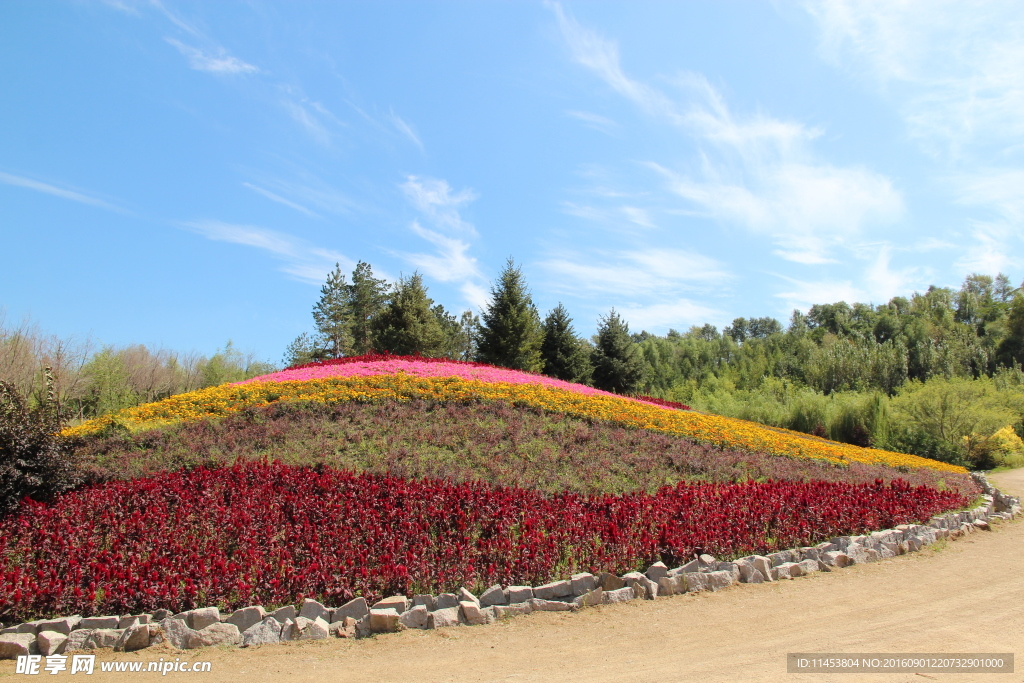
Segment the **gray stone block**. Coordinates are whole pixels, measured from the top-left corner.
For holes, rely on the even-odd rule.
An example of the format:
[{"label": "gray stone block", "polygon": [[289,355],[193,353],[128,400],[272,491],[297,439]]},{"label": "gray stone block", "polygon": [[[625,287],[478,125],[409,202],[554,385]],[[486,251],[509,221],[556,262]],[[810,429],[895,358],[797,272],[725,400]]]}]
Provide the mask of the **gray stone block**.
[{"label": "gray stone block", "polygon": [[304,618],[313,621],[319,618],[328,621],[332,616],[332,610],[329,610],[323,605],[317,601],[308,598],[304,599],[298,614],[298,617]]},{"label": "gray stone block", "polygon": [[482,593],[479,600],[480,605],[484,607],[496,605],[507,604],[507,597],[500,585],[495,584]]},{"label": "gray stone block", "polygon": [[614,590],[604,590],[602,596],[602,604],[613,604],[632,601],[636,598],[635,592],[632,587],[626,586],[622,588]]},{"label": "gray stone block", "polygon": [[439,594],[435,600],[435,610],[458,608],[459,599],[457,595],[449,593]]},{"label": "gray stone block", "polygon": [[102,616],[100,617],[88,617],[82,619],[76,628],[89,629],[116,629],[120,621],[120,617],[116,616]]},{"label": "gray stone block", "polygon": [[262,622],[267,616],[265,609],[261,606],[251,606],[236,610],[226,619],[226,623],[234,624],[243,634],[251,627]]},{"label": "gray stone block", "polygon": [[570,580],[574,595],[581,596],[591,592],[599,587],[598,577],[590,573],[579,573],[572,575]]},{"label": "gray stone block", "polygon": [[534,587],[533,592],[535,598],[549,600],[569,596],[573,594],[572,585],[570,581],[562,580]]},{"label": "gray stone block", "polygon": [[82,620],[82,616],[74,615],[76,616],[50,620],[44,620],[38,623],[39,632],[46,631],[53,631],[65,635],[69,635],[71,631],[78,627]]},{"label": "gray stone block", "polygon": [[315,640],[326,639],[330,636],[329,629],[329,624],[320,617],[314,619],[298,616],[292,625],[291,630],[291,640],[299,641],[304,640]]},{"label": "gray stone block", "polygon": [[242,640],[241,634],[235,624],[223,623],[218,621],[188,634],[187,649],[220,645],[242,645]]},{"label": "gray stone block", "polygon": [[149,647],[150,643],[150,628],[148,624],[135,624],[125,628],[113,647],[115,651],[131,652]]},{"label": "gray stone block", "polygon": [[370,610],[370,620],[369,625],[371,631],[377,633],[398,631],[400,629],[399,612],[394,608],[389,608],[380,609],[374,608]]},{"label": "gray stone block", "polygon": [[9,633],[7,634],[0,634],[0,659],[17,659],[18,656],[33,655],[39,654],[39,650],[37,644],[37,635],[30,633]]},{"label": "gray stone block", "polygon": [[644,572],[645,576],[656,584],[660,579],[668,576],[668,568],[664,563],[659,561],[654,563],[648,567],[648,569]]},{"label": "gray stone block", "polygon": [[334,611],[331,618],[332,622],[342,621],[346,617],[353,617],[357,622],[369,615],[369,608],[365,598],[360,597],[352,600]]},{"label": "gray stone block", "polygon": [[528,586],[508,586],[508,600],[509,604],[516,604],[526,602],[534,597],[533,587]]},{"label": "gray stone block", "polygon": [[416,594],[413,599],[413,607],[422,605],[426,607],[427,611],[432,611],[435,607],[435,599],[433,595],[425,594]]},{"label": "gray stone block", "polygon": [[[283,625],[285,621],[290,620],[294,621],[297,616],[297,611],[293,605],[286,605],[270,613],[269,616],[272,616],[276,620]],[[365,605],[365,600],[363,600],[363,604]],[[357,599],[362,601],[362,598]]]},{"label": "gray stone block", "polygon": [[427,627],[429,611],[425,605],[417,605],[400,615],[400,621],[405,628],[410,629],[423,629]]},{"label": "gray stone block", "polygon": [[577,608],[573,603],[554,600],[550,600],[538,598],[532,598],[529,603],[534,611],[573,611]]},{"label": "gray stone block", "polygon": [[269,644],[275,644],[281,642],[282,624],[272,617],[267,617],[258,623],[251,626],[242,633],[242,642],[243,646],[255,646]]},{"label": "gray stone block", "polygon": [[442,608],[429,613],[427,625],[428,629],[444,628],[458,626],[460,622],[459,617],[459,607]]},{"label": "gray stone block", "polygon": [[36,636],[36,642],[40,655],[47,656],[61,654],[68,637],[68,635],[50,630],[42,630]]},{"label": "gray stone block", "polygon": [[522,615],[531,613],[534,610],[529,602],[509,605],[497,605],[492,608],[497,619]]}]

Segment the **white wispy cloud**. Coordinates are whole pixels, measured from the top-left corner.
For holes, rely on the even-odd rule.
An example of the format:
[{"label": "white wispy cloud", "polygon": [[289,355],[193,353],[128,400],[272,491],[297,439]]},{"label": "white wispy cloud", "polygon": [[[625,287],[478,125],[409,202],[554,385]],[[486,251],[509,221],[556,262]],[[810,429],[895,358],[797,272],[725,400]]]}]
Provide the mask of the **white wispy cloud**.
[{"label": "white wispy cloud", "polygon": [[659,297],[697,288],[701,289],[714,286],[721,287],[734,277],[724,265],[712,258],[686,250],[663,248],[649,248],[616,252],[597,250],[563,256],[553,256],[538,263],[548,273],[550,285],[561,293],[576,294],[585,291],[634,297],[655,295]]},{"label": "white wispy cloud", "polygon": [[849,303],[868,300],[866,292],[853,284],[852,280],[833,280],[827,279],[812,281],[801,280],[781,275],[776,275],[788,283],[790,290],[779,292],[773,296],[783,300],[786,309],[801,309],[806,310],[812,306],[824,302],[834,302],[845,301]]},{"label": "white wispy cloud", "polygon": [[809,0],[803,5],[819,25],[821,54],[829,61],[882,88],[897,105],[911,132],[930,151],[959,157],[976,144],[1006,145],[1011,137],[1016,145],[1024,134],[1024,50],[1024,14],[1019,3],[1011,1],[965,3],[948,0]]},{"label": "white wispy cloud", "polygon": [[444,179],[425,178],[409,175],[400,186],[406,197],[415,208],[427,216],[435,225],[444,229],[475,236],[476,232],[473,226],[461,218],[460,207],[478,198],[476,193],[467,188],[455,193]]},{"label": "white wispy cloud", "polygon": [[201,49],[187,45],[174,38],[166,37],[165,41],[178,49],[181,54],[187,58],[192,69],[218,74],[259,73],[259,68],[227,53],[223,48],[216,48],[215,53],[209,53]]},{"label": "white wispy cloud", "polygon": [[292,100],[283,100],[282,105],[294,121],[302,127],[312,139],[323,146],[330,146],[332,139],[332,135],[317,115],[312,112],[302,103]]},{"label": "white wispy cloud", "polygon": [[314,246],[295,236],[254,225],[229,223],[211,218],[180,223],[181,228],[200,235],[210,240],[242,245],[265,251],[283,262],[279,269],[298,280],[314,284],[322,284],[337,262],[344,270],[355,269],[355,261],[338,252]]},{"label": "white wispy cloud", "polygon": [[573,110],[569,110],[564,113],[570,117],[581,121],[588,127],[601,132],[611,134],[619,125],[613,120],[607,117],[590,112]]},{"label": "white wispy cloud", "polygon": [[79,191],[59,187],[55,185],[11,174],[0,172],[0,183],[24,188],[81,203],[121,213],[128,213],[125,209]]},{"label": "white wispy cloud", "polygon": [[399,187],[407,199],[434,229],[425,228],[418,219],[411,222],[410,228],[413,233],[433,246],[434,252],[394,251],[396,255],[423,271],[428,276],[443,282],[457,282],[465,299],[471,306],[480,307],[486,303],[488,296],[483,286],[484,278],[476,259],[469,254],[472,245],[470,240],[478,236],[474,226],[463,219],[460,213],[461,208],[477,198],[476,193],[467,188],[455,193],[446,180],[409,175]]},{"label": "white wispy cloud", "polygon": [[416,235],[435,246],[437,252],[432,254],[399,252],[402,257],[430,277],[443,282],[462,281],[472,281],[482,278],[476,259],[468,255],[470,244],[462,240],[449,237],[423,227],[415,219],[410,227]]},{"label": "white wispy cloud", "polygon": [[400,117],[391,109],[388,117],[393,126],[402,134],[410,140],[419,148],[421,152],[425,151],[424,145],[410,124],[409,124]]},{"label": "white wispy cloud", "polygon": [[742,117],[733,113],[720,93],[701,74],[685,73],[672,79],[682,97],[670,97],[659,89],[631,78],[622,68],[617,45],[580,24],[557,3],[549,2],[573,59],[595,73],[608,86],[650,115],[666,120],[700,145],[702,151],[687,171],[672,170],[657,161],[646,164],[664,178],[667,188],[699,214],[772,236],[779,248],[775,254],[797,263],[818,264],[833,261],[830,251],[870,225],[892,223],[904,213],[902,196],[887,177],[863,167],[839,167],[818,159],[810,144],[824,132],[819,128],[775,118],[761,112]]},{"label": "white wispy cloud", "polygon": [[1022,261],[1014,254],[1019,245],[1021,235],[1019,227],[1003,222],[989,222],[971,221],[970,231],[975,242],[967,246],[962,256],[954,264],[964,273],[978,273],[994,275],[1001,272],[1005,273],[1020,266]]},{"label": "white wispy cloud", "polygon": [[256,192],[273,201],[281,204],[314,218],[319,218],[319,215],[313,212],[304,206],[289,200],[261,187],[243,181],[242,185]]},{"label": "white wispy cloud", "polygon": [[148,4],[159,11],[172,23],[179,28],[196,37],[202,37],[199,30],[173,13],[159,0],[148,0]]},{"label": "white wispy cloud", "polygon": [[686,329],[691,326],[703,324],[711,320],[723,319],[723,311],[700,304],[688,299],[679,299],[674,301],[645,305],[627,303],[616,307],[617,312],[629,325],[631,332],[638,332],[644,330],[654,333],[665,333],[669,328]]}]

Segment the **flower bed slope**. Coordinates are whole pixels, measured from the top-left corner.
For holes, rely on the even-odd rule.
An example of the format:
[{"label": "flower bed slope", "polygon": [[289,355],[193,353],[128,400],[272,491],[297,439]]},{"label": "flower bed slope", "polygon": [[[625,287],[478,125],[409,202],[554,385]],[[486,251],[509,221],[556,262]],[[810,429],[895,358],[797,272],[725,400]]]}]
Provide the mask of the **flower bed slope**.
[{"label": "flower bed slope", "polygon": [[742,420],[673,409],[537,375],[505,369],[439,360],[386,358],[382,360],[346,359],[342,362],[291,369],[238,384],[224,385],[170,397],[162,401],[132,408],[65,430],[66,436],[93,436],[116,424],[133,431],[234,413],[247,407],[265,405],[279,401],[309,401],[332,403],[351,401],[374,403],[420,399],[441,402],[501,402],[681,436],[727,448],[801,458],[810,458],[841,465],[853,462],[909,468],[930,468],[938,471],[965,474],[964,468],[915,456],[832,442],[796,432],[768,427]]},{"label": "flower bed slope", "polygon": [[228,610],[251,604],[293,604],[308,596],[334,605],[359,594],[371,601],[393,593],[442,592],[494,584],[536,584],[582,571],[627,572],[659,559],[671,563],[691,555],[697,546],[723,558],[811,544],[830,537],[928,520],[935,514],[967,504],[965,495],[897,482],[854,485],[824,482],[683,483],[648,494],[582,496],[570,493],[548,496],[535,491],[475,483],[420,481],[274,463],[244,463],[229,468],[184,470],[131,481],[113,482],[70,493],[51,505],[28,503],[19,514],[0,520],[0,619],[7,621],[67,614],[115,614],[216,605]]},{"label": "flower bed slope", "polygon": [[412,478],[442,479],[453,482],[480,481],[496,485],[515,486],[547,492],[606,493],[649,492],[684,479],[723,482],[751,480],[832,481],[853,484],[902,478],[912,484],[954,489],[973,497],[977,490],[969,476],[926,468],[909,469],[854,462],[841,467],[820,459],[778,457],[711,445],[680,436],[644,429],[634,429],[612,422],[514,406],[503,402],[441,403],[418,399],[367,404],[354,401],[329,403],[279,401],[265,406],[249,407],[221,418],[178,423],[162,429],[132,433],[124,432],[83,439],[78,451],[88,466],[90,481],[133,478],[185,467],[230,465],[239,460],[275,459],[291,465],[326,465],[334,468]]}]

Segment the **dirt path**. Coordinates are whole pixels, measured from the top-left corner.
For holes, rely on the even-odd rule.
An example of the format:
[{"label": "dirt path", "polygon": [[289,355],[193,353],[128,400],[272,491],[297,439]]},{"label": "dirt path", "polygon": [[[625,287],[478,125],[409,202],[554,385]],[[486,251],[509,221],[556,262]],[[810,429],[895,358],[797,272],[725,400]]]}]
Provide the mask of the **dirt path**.
[{"label": "dirt path", "polygon": [[[1017,519],[934,549],[877,563],[780,583],[738,586],[718,593],[690,595],[590,609],[576,614],[538,613],[486,627],[463,627],[442,631],[409,631],[356,641],[326,641],[255,648],[178,653],[170,650],[98,655],[97,672],[87,680],[157,679],[157,674],[99,673],[99,661],[154,661],[160,658],[212,662],[212,674],[168,674],[168,680],[183,677],[215,681],[396,681],[477,683],[507,681],[632,683],[690,681],[795,681],[858,683],[866,681],[1024,681],[1024,576],[1019,565],[1024,552],[1024,525]],[[787,674],[787,652],[888,653],[1016,653],[1016,674]],[[1009,493],[1024,494],[1023,469],[992,476],[993,483]],[[16,680],[13,662],[2,662],[0,675]]]}]

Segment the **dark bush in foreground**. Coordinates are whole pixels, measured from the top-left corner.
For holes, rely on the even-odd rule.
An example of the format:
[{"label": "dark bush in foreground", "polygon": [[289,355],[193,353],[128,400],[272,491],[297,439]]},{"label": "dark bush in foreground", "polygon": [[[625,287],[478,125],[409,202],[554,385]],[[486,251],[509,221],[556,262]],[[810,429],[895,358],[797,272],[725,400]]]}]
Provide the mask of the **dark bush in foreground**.
[{"label": "dark bush in foreground", "polygon": [[[0,381],[0,516],[14,512],[23,498],[28,497],[38,500],[48,500],[56,494],[73,487],[79,481],[71,446],[67,441],[57,436],[61,428],[61,420],[59,408],[51,390],[43,404],[31,408],[11,383]],[[48,384],[52,389],[52,377],[47,373]]]}]

